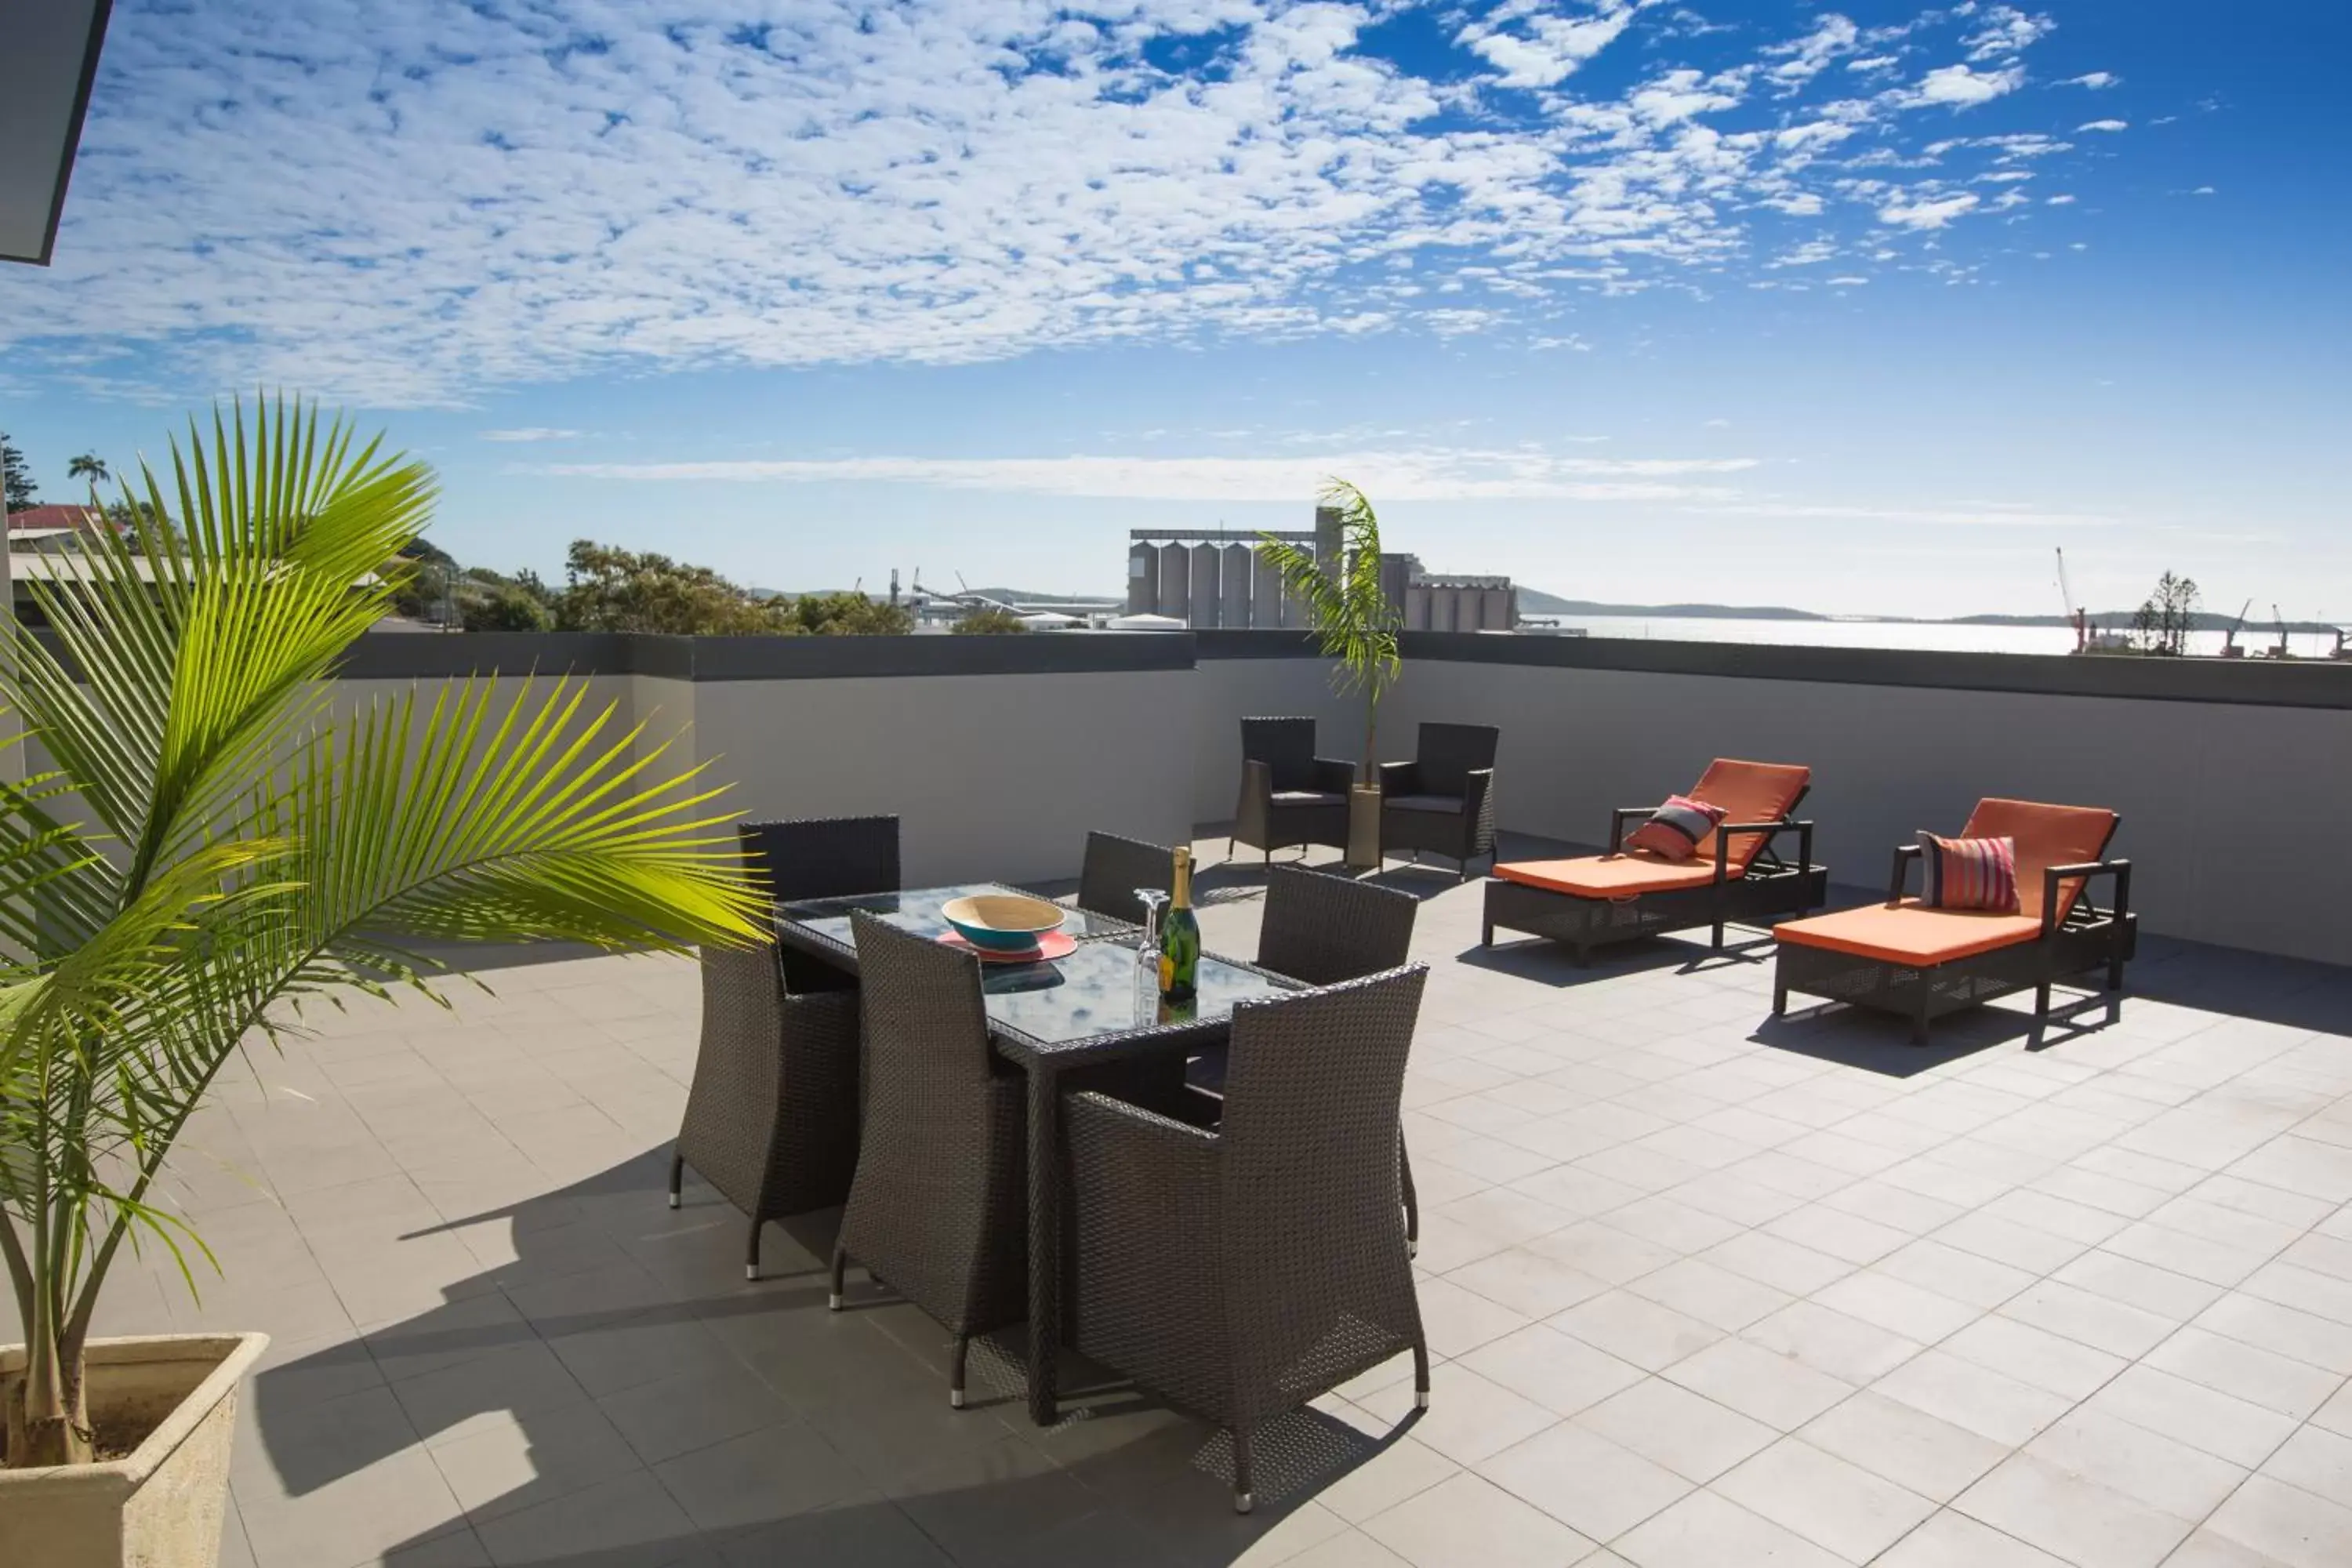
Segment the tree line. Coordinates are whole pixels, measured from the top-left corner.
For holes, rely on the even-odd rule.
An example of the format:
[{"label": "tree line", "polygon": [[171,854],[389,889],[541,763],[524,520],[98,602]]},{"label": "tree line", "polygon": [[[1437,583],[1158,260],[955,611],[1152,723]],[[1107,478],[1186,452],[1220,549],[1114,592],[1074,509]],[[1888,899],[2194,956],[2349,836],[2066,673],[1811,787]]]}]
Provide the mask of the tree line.
[{"label": "tree line", "polygon": [[[468,631],[584,631],[705,636],[904,635],[914,630],[913,609],[848,591],[787,595],[757,594],[735,584],[709,567],[581,539],[569,546],[563,585],[555,587],[527,569],[509,575],[481,568],[460,568],[448,555],[419,541],[397,606],[408,617],[451,622]],[[951,629],[965,634],[1025,632],[1019,618],[999,609],[968,611]]]}]

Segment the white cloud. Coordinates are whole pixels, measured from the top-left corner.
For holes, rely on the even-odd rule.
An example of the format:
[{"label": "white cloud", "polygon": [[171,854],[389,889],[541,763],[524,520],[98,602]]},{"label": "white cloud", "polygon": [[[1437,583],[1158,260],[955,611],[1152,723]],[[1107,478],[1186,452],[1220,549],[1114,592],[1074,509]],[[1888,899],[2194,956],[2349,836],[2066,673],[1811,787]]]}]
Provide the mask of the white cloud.
[{"label": "white cloud", "polygon": [[2014,57],[2053,29],[2054,24],[2046,16],[2031,16],[2005,4],[1985,7],[1979,16],[1979,30],[1963,40],[1972,60]]},{"label": "white cloud", "polygon": [[1970,192],[1941,196],[1926,196],[1912,202],[1893,204],[1881,209],[1879,216],[1884,223],[1916,229],[1932,229],[1944,227],[1953,219],[1975,208],[1979,203],[1979,197]]},{"label": "white cloud", "polygon": [[[265,7],[187,7],[179,0],[121,0],[55,268],[0,274],[0,342],[13,371],[179,397],[231,385],[286,385],[369,405],[467,403],[486,389],[617,370],[984,359],[1109,342],[1398,332],[1559,338],[1564,306],[1717,274],[1756,274],[1781,247],[1748,227],[1776,213],[1809,217],[1850,248],[1876,214],[1917,199],[1853,177],[1864,157],[1916,158],[1912,115],[1987,102],[2022,80],[2021,64],[1953,65],[1861,98],[1827,64],[1851,49],[1983,38],[1994,13],[1964,7],[1863,33],[1832,16],[1789,37],[1746,29],[1745,58],[1684,64],[1690,39],[1664,19],[1645,37],[1631,84],[1571,95],[1558,84],[1653,15],[1640,0],[1499,0],[1451,25],[1483,68],[1465,80],[1425,79],[1370,47],[1382,5],[1246,0],[1136,0],[1083,14],[1045,0],[949,0],[890,10],[842,0],[535,0],[526,8],[471,0],[282,0]],[[1769,126],[1732,122],[1729,112],[1767,89],[1784,97]]]},{"label": "white cloud", "polygon": [[2117,119],[2101,119],[2084,123],[2076,128],[2078,132],[2119,132],[2128,129],[2128,121]]},{"label": "white cloud", "polygon": [[1916,86],[1916,94],[1918,102],[1965,108],[1981,104],[2014,89],[2022,80],[2022,70],[2015,67],[1980,73],[1965,64],[1957,64],[1930,70]]},{"label": "white cloud", "polygon": [[543,427],[522,427],[507,429],[486,429],[478,433],[478,438],[487,441],[503,443],[529,443],[566,440],[579,437],[583,433],[575,429]]},{"label": "white cloud", "polygon": [[552,476],[647,482],[902,483],[949,489],[1123,500],[1290,501],[1313,494],[1334,474],[1344,474],[1386,500],[1549,499],[1593,501],[1689,500],[1724,495],[1720,487],[1681,481],[1743,472],[1759,466],[1755,458],[1612,459],[1558,457],[1534,450],[1425,449],[1344,451],[1301,458],[1076,456],[1057,458],[962,459],[887,457],[832,459],[550,465],[541,471]]},{"label": "white cloud", "polygon": [[1465,26],[1455,39],[1502,71],[1496,85],[1509,88],[1549,88],[1560,82],[1617,39],[1633,21],[1636,7],[1630,0],[1590,0],[1582,14],[1565,16],[1538,14],[1531,5],[1505,5],[1491,16]]},{"label": "white cloud", "polygon": [[2045,205],[2074,205],[2077,199],[2075,195],[2069,194],[2063,194],[2051,196],[2045,199]]},{"label": "white cloud", "polygon": [[1780,60],[1765,73],[1784,90],[1792,91],[1808,82],[1836,59],[1853,52],[1860,39],[1860,29],[1851,19],[1832,12],[1822,16],[1811,34],[1790,43],[1767,47],[1764,56]]},{"label": "white cloud", "polygon": [[2063,79],[2057,84],[2063,86],[2079,86],[2095,90],[2105,89],[2120,84],[2121,78],[2114,73],[2099,70]]}]

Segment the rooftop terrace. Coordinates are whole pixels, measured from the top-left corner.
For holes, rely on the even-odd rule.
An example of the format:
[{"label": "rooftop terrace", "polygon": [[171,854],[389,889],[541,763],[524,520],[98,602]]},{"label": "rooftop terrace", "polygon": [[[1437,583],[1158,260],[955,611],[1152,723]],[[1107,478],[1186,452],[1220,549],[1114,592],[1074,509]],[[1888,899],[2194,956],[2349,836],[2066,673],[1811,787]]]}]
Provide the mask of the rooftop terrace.
[{"label": "rooftop terrace", "polygon": [[[2004,1005],[1948,1022],[1922,1051],[1892,1021],[1831,1011],[1768,1022],[1769,963],[1670,940],[1623,949],[1584,972],[1542,943],[1476,948],[1477,886],[1397,867],[1387,879],[1426,895],[1414,947],[1433,969],[1407,1089],[1408,1130],[1424,1213],[1419,1289],[1437,1365],[1432,1408],[1415,1418],[1402,1357],[1262,1439],[1258,1512],[1233,1514],[1216,1434],[1074,1363],[1061,1426],[1029,1426],[1007,1346],[975,1357],[974,1408],[951,1412],[941,1392],[945,1336],[923,1315],[870,1290],[836,1316],[824,1305],[830,1215],[769,1231],[765,1279],[742,1280],[740,1217],[705,1188],[666,1209],[664,1175],[695,1052],[698,975],[690,963],[622,956],[506,965],[451,1013],[361,1003],[229,1079],[187,1138],[176,1194],[225,1266],[195,1306],[161,1258],[110,1294],[110,1331],[266,1328],[277,1342],[243,1405],[226,1563],[272,1568],[504,1564],[1336,1564],[2020,1568],[2320,1568],[2352,1557],[2352,972],[2148,936],[2119,1008],[2085,997],[2037,1051]],[[1208,945],[1255,950],[1258,877],[1245,863],[1205,879]]]}]

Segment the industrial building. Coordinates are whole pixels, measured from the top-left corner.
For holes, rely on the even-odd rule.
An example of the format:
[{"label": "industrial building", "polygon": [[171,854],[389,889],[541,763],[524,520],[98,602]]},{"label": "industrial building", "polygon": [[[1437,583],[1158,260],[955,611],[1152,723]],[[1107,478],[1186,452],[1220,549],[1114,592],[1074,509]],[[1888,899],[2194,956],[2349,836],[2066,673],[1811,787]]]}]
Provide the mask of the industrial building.
[{"label": "industrial building", "polygon": [[[1255,545],[1266,537],[1297,543],[1335,570],[1342,552],[1339,516],[1335,509],[1318,507],[1312,531],[1181,530],[1139,529],[1131,530],[1126,614],[1170,616],[1194,629],[1306,629],[1306,605],[1286,594],[1278,573],[1257,554]],[[1430,574],[1415,554],[1388,552],[1380,563],[1383,592],[1407,630],[1457,631],[1511,631],[1517,626],[1517,594],[1508,575]]]}]

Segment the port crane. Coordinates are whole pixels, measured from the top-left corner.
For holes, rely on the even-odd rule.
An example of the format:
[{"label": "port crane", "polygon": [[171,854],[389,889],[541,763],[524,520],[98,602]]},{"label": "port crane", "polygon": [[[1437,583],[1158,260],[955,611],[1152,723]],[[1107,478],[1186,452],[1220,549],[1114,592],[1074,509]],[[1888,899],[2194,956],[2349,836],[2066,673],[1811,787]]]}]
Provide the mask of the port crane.
[{"label": "port crane", "polygon": [[2244,626],[2251,608],[2252,600],[2250,596],[2242,605],[2235,622],[2225,632],[2224,641],[2220,651],[2220,656],[2225,658],[2234,658],[2242,657],[2242,651],[2237,645],[2237,637]]},{"label": "port crane", "polygon": [[2271,652],[2271,657],[2275,659],[2286,659],[2294,657],[2289,647],[2287,626],[2277,605],[2274,601],[2273,607],[2273,618],[2276,625],[2278,641]]},{"label": "port crane", "polygon": [[2084,652],[2088,645],[2088,628],[2085,610],[2076,600],[2067,574],[2063,548],[2056,550],[2057,574],[2065,614],[2074,631],[2076,654]]}]

